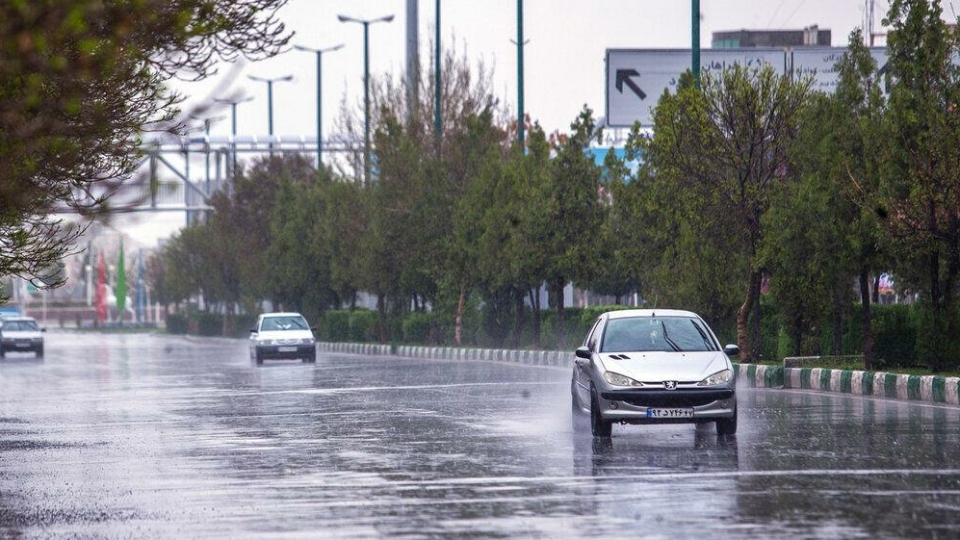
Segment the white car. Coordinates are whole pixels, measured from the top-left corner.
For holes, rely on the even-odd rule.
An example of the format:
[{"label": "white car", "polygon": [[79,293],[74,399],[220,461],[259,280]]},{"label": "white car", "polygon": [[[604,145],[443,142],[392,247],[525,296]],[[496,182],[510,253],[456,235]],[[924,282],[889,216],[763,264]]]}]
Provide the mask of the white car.
[{"label": "white car", "polygon": [[0,319],[0,357],[5,357],[6,353],[13,352],[33,352],[38,359],[44,356],[44,342],[43,333],[45,329],[38,326],[35,318],[16,316],[12,317],[6,316]]},{"label": "white car", "polygon": [[304,362],[316,362],[316,341],[312,330],[304,317],[300,313],[286,312],[281,313],[268,313],[260,315],[255,326],[251,328],[250,339],[250,352],[257,364],[262,364],[265,359],[299,358]]},{"label": "white car", "polygon": [[735,435],[737,428],[737,406],[734,371],[729,356],[739,355],[739,348],[734,344],[722,348],[708,325],[697,314],[687,311],[656,309],[636,309],[606,312],[597,319],[581,347],[576,350],[571,386],[573,415],[589,414],[594,437],[610,437],[612,424],[700,423],[715,422],[718,435]]}]

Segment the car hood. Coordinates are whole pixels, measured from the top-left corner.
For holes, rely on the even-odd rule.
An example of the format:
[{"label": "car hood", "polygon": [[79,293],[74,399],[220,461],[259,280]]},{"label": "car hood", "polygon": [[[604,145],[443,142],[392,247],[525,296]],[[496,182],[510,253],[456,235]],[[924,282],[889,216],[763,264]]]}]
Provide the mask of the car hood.
[{"label": "car hood", "polygon": [[280,330],[278,331],[262,331],[255,336],[256,339],[261,341],[266,340],[299,340],[313,338],[312,330]]},{"label": "car hood", "polygon": [[658,382],[672,380],[683,382],[698,382],[712,374],[730,368],[729,360],[722,351],[708,351],[706,352],[645,352],[601,353],[600,358],[605,368],[642,382]]}]

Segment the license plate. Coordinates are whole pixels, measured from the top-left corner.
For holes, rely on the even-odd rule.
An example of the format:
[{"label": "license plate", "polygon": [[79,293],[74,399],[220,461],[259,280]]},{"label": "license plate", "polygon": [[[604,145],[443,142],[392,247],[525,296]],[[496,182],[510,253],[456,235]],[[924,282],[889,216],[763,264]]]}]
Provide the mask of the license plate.
[{"label": "license plate", "polygon": [[294,352],[298,349],[295,347],[278,347],[278,352]]},{"label": "license plate", "polygon": [[656,408],[647,410],[647,418],[693,418],[693,409],[689,408]]},{"label": "license plate", "polygon": [[27,348],[31,346],[31,344],[30,343],[22,342],[18,342],[14,344],[16,345],[14,346],[21,348]]}]

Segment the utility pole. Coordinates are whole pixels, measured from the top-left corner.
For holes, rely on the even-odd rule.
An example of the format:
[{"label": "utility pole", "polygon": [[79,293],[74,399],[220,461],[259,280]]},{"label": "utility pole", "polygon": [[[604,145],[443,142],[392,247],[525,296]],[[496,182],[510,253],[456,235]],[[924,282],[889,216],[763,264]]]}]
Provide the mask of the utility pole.
[{"label": "utility pole", "polygon": [[523,52],[525,43],[523,37],[523,0],[517,0],[517,39],[516,43],[517,47],[518,71],[518,138],[521,148],[525,148],[525,120],[524,97],[524,67]]},{"label": "utility pole", "polygon": [[691,57],[691,69],[694,79],[696,88],[700,88],[700,68],[701,64],[700,59],[700,0],[691,0],[692,5],[691,10],[692,36]]}]

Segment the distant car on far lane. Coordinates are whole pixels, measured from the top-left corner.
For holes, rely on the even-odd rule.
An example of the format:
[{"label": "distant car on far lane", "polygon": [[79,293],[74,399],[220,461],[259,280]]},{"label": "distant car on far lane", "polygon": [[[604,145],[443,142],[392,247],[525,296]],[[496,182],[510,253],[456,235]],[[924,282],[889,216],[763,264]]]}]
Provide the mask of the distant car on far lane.
[{"label": "distant car on far lane", "polygon": [[23,316],[3,316],[0,320],[0,358],[5,357],[6,353],[13,352],[32,352],[39,358],[44,356],[44,340],[43,336],[44,328],[40,328],[34,318]]},{"label": "distant car on far lane", "polygon": [[298,358],[305,362],[316,362],[316,341],[311,328],[304,317],[300,313],[288,312],[261,314],[250,334],[250,353],[259,366],[266,359]]}]

